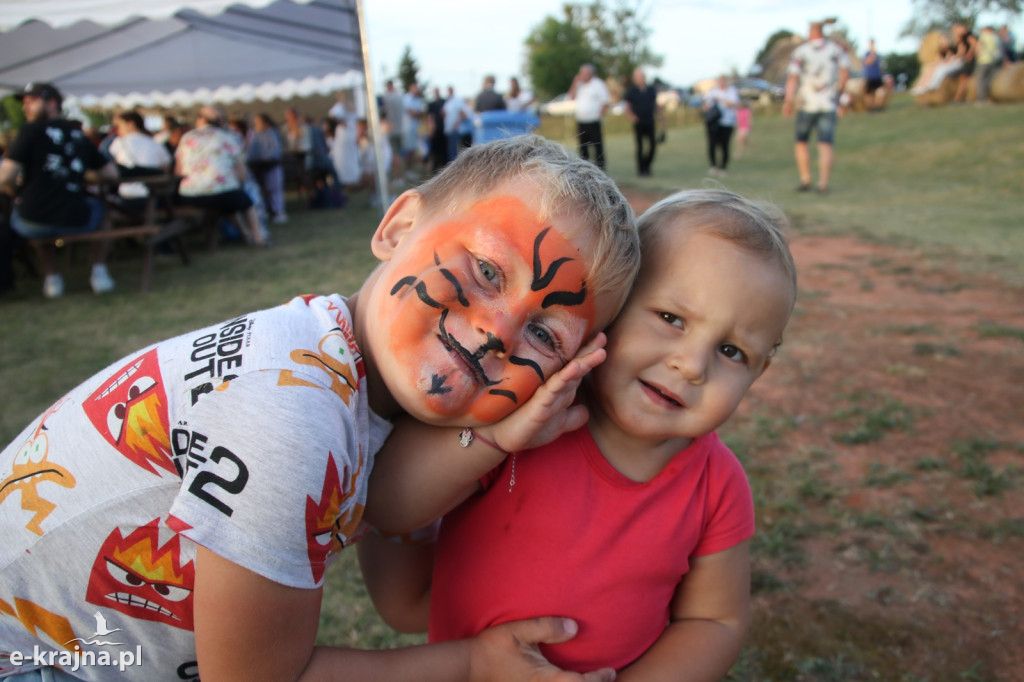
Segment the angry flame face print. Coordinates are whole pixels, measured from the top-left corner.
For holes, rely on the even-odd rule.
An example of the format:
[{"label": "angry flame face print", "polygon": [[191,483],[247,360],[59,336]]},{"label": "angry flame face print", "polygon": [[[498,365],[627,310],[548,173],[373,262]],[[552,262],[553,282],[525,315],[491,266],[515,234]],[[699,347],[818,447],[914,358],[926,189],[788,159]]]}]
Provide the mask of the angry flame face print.
[{"label": "angry flame face print", "polygon": [[161,531],[171,536],[162,545],[160,541],[161,526],[158,518],[124,536],[117,528],[110,533],[97,554],[90,577],[86,600],[90,603],[113,609],[135,618],[163,623],[187,630],[193,630],[193,593],[195,572],[192,560],[182,564],[180,536],[165,529]]},{"label": "angry flame face print", "polygon": [[83,405],[87,415],[99,433],[120,453],[145,470],[156,473],[155,466],[175,474],[176,470],[170,456],[170,440],[167,413],[167,402],[155,347],[119,370],[96,390]]}]

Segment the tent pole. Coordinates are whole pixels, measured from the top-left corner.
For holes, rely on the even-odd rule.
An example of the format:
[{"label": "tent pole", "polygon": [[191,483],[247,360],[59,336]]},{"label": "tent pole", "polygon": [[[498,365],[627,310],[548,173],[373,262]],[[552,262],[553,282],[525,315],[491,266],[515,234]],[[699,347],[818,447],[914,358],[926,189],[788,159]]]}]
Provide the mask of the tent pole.
[{"label": "tent pole", "polygon": [[356,0],[356,4],[364,66],[364,79],[366,90],[367,113],[371,134],[371,140],[375,150],[375,161],[377,173],[377,190],[380,203],[381,216],[385,213],[388,207],[388,197],[389,191],[386,171],[383,162],[384,157],[382,145],[389,143],[382,139],[380,121],[369,53],[368,36],[362,4],[362,0]]}]

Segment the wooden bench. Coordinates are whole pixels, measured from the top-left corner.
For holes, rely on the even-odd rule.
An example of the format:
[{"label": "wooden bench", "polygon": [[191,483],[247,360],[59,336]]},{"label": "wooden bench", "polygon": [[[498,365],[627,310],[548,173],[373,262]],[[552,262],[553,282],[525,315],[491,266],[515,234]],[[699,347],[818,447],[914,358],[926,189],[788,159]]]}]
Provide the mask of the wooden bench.
[{"label": "wooden bench", "polygon": [[[172,221],[164,225],[149,224],[114,228],[46,238],[30,239],[28,243],[39,244],[49,244],[61,248],[75,243],[109,241],[125,238],[134,238],[140,241],[145,250],[143,260],[141,289],[145,292],[150,291],[152,283],[152,273],[155,250],[158,245],[179,235],[190,226],[183,221]],[[190,261],[187,253],[180,243],[176,245],[183,264],[187,265]]]}]

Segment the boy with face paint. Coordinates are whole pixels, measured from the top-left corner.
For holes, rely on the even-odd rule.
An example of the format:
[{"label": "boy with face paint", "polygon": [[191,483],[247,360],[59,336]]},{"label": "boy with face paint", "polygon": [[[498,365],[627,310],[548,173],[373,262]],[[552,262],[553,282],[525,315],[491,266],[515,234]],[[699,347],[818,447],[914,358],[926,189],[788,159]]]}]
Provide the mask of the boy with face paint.
[{"label": "boy with face paint", "polygon": [[[141,651],[144,664],[123,670],[127,679],[366,680],[543,680],[560,672],[536,654],[536,643],[570,639],[576,624],[555,615],[505,625],[464,641],[389,651],[363,651],[315,646],[324,572],[337,553],[360,537],[369,474],[392,417],[405,413],[436,425],[481,425],[500,419],[525,402],[543,382],[563,381],[569,393],[602,353],[600,329],[614,316],[639,265],[639,244],[631,208],[607,176],[558,145],[533,136],[475,146],[424,185],[397,198],[371,239],[372,252],[382,262],[354,296],[307,296],[148,347],[106,368],[61,399],[0,454],[0,649],[0,676],[61,664],[60,654],[92,646],[96,627]],[[70,673],[83,679],[106,679],[110,671],[90,663]],[[570,679],[610,680],[607,670]],[[464,485],[455,474],[441,486]]]},{"label": "boy with face paint", "polygon": [[[371,483],[367,519],[391,533],[423,522],[464,500],[444,517],[436,545],[401,546],[372,533],[358,547],[372,597],[386,620],[401,631],[429,630],[433,642],[468,636],[496,623],[552,612],[576,619],[580,634],[570,641],[540,648],[549,661],[568,670],[618,669],[618,680],[720,680],[736,660],[746,633],[749,616],[749,539],[754,531],[753,500],[741,464],[715,435],[771,361],[796,300],[796,271],[782,232],[784,218],[778,211],[723,190],[682,191],[654,205],[639,220],[644,266],[622,311],[607,330],[607,360],[592,370],[578,400],[592,415],[586,426],[538,447],[559,433],[546,420],[553,407],[558,421],[564,395],[557,377],[508,419],[473,432],[479,436],[461,449],[454,433],[401,421],[381,453]],[[423,478],[402,479],[412,472],[454,467],[480,477],[451,498],[432,500],[411,488]]]}]

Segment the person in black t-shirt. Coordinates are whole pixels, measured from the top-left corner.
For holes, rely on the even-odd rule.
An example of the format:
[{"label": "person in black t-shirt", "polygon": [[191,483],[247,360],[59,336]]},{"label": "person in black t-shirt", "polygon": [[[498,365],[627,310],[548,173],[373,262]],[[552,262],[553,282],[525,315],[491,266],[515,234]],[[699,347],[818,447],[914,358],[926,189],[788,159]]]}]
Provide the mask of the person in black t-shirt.
[{"label": "person in black t-shirt", "polygon": [[633,82],[623,98],[626,103],[626,112],[633,125],[635,137],[637,166],[638,176],[651,176],[651,167],[655,154],[656,141],[655,128],[655,117],[657,110],[656,92],[654,88],[647,85],[643,69],[637,68],[633,74]]},{"label": "person in black t-shirt", "polygon": [[[108,228],[103,201],[86,193],[86,182],[115,182],[119,176],[114,163],[102,155],[87,139],[78,125],[61,116],[62,95],[54,86],[46,83],[29,83],[16,97],[20,100],[27,120],[0,166],[0,191],[16,199],[11,215],[11,229],[27,239],[56,237]],[[93,250],[90,283],[95,293],[106,293],[115,286],[105,266],[107,242],[97,241]],[[63,295],[63,278],[54,269],[52,244],[36,245],[45,276],[44,295],[50,299]]]}]

